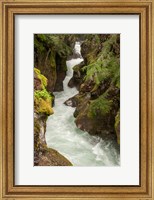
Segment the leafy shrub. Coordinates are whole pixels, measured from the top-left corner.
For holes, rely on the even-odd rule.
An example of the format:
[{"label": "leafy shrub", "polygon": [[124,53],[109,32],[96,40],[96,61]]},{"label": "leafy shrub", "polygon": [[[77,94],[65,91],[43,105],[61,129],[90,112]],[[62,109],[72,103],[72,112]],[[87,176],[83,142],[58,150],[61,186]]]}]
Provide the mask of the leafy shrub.
[{"label": "leafy shrub", "polygon": [[67,36],[67,33],[66,35],[64,34],[58,34],[60,35],[54,34],[36,34],[34,37],[34,45],[35,51],[36,53],[36,49],[39,53],[45,52],[43,51],[48,51],[50,48],[50,51],[55,51],[58,55],[62,57],[63,56],[67,56],[71,53],[71,49],[64,41]]},{"label": "leafy shrub", "polygon": [[95,84],[94,88],[97,88],[102,82],[103,81],[109,78],[111,79],[111,83],[115,85],[116,87],[120,88],[120,64],[119,55],[115,55],[115,54],[112,49],[112,47],[115,43],[116,45],[117,35],[111,35],[111,36],[107,41],[103,43],[103,47],[101,51],[98,55],[95,61],[88,65],[83,67],[82,70],[86,72],[86,74],[84,78],[85,81],[93,81]]},{"label": "leafy shrub", "polygon": [[89,116],[94,117],[95,117],[99,114],[104,115],[108,113],[109,113],[112,108],[112,105],[113,101],[111,100],[106,99],[105,96],[106,95],[101,95],[100,97],[95,100],[91,101],[90,105]]}]

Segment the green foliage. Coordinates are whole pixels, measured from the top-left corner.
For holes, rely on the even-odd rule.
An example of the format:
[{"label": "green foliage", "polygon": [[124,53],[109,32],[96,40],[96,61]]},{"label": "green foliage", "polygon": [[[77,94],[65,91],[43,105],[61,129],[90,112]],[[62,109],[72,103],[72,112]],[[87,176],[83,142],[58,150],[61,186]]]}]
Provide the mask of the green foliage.
[{"label": "green foliage", "polygon": [[47,99],[45,100],[42,98],[40,98],[34,97],[34,108],[36,113],[40,114],[44,114],[49,115],[53,114],[53,110],[51,106],[51,100]]},{"label": "green foliage", "polygon": [[35,112],[38,113],[43,113],[49,115],[53,114],[53,110],[51,106],[52,98],[50,94],[48,93],[46,89],[42,89],[44,90],[36,90],[34,93],[34,104]]},{"label": "green foliage", "polygon": [[35,68],[34,69],[35,74],[36,73],[38,80],[39,78],[42,84],[42,88],[45,88],[47,85],[47,78],[43,75],[41,73],[39,69]]},{"label": "green foliage", "polygon": [[86,70],[86,75],[84,79],[85,81],[92,80],[97,84],[95,85],[99,85],[100,84],[102,80],[104,80],[108,78],[110,74],[109,75],[109,71],[104,65],[103,67],[103,63],[101,61],[98,61],[94,62],[91,64],[82,68],[82,70]]},{"label": "green foliage", "polygon": [[50,49],[52,51],[56,52],[59,56],[63,57],[64,55],[64,57],[68,56],[71,52],[71,48],[64,42],[67,35],[57,34],[59,35],[55,34],[36,34],[34,37],[34,46],[35,50],[41,53],[44,51],[48,51]]},{"label": "green foliage", "polygon": [[34,48],[37,49],[38,52],[42,52],[46,49],[45,48],[42,42],[39,41],[37,37],[34,37]]},{"label": "green foliage", "polygon": [[116,117],[115,118],[115,122],[114,126],[117,136],[117,143],[120,144],[120,130],[118,130],[119,128],[118,127],[120,124],[120,109],[117,113]]},{"label": "green foliage", "polygon": [[44,90],[37,90],[34,92],[34,96],[38,99],[43,98],[41,99],[47,100],[48,98],[51,102],[52,98],[51,95],[48,93],[46,89],[42,89]]},{"label": "green foliage", "polygon": [[100,52],[95,60],[95,61],[88,65],[83,67],[82,70],[86,72],[86,74],[84,78],[85,81],[93,81],[96,85],[93,87],[99,86],[101,83],[103,81],[110,78],[112,83],[117,87],[120,88],[120,62],[119,57],[115,55],[113,51],[111,50],[112,46],[116,43],[117,35],[112,35],[107,41],[103,43],[103,47],[101,52]]},{"label": "green foliage", "polygon": [[120,121],[120,109],[117,113],[116,117],[115,118],[115,129],[117,129],[117,127]]},{"label": "green foliage", "polygon": [[106,99],[106,95],[102,94],[104,95],[102,95],[98,98],[95,100],[91,101],[89,113],[90,118],[91,117],[97,117],[98,114],[104,115],[109,113],[112,107],[112,105],[113,101],[111,100]]},{"label": "green foliage", "polygon": [[34,118],[34,149],[35,151],[39,151],[40,145],[39,133],[40,131],[40,125],[37,119]]},{"label": "green foliage", "polygon": [[34,93],[34,109],[36,113],[44,114],[49,115],[53,114],[53,111],[51,106],[52,98],[52,97],[46,89],[45,87],[47,86],[47,78],[41,74],[40,70],[39,70],[36,68],[34,68],[34,71],[37,76],[38,79],[40,79],[42,87],[41,85],[41,88],[43,89],[39,90],[35,90]]}]

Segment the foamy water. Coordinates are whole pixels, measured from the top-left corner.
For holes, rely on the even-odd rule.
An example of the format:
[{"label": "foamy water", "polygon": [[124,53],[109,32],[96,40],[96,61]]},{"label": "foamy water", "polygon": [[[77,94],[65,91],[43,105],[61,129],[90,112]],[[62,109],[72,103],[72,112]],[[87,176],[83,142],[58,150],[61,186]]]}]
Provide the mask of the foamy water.
[{"label": "foamy water", "polygon": [[[63,80],[64,91],[60,92],[54,92],[55,98],[54,114],[49,117],[47,121],[46,136],[47,146],[55,149],[71,161],[74,166],[116,166],[120,164],[120,160],[119,151],[116,141],[105,141],[100,138],[96,136],[92,136],[85,132],[77,128],[74,122],[75,118],[74,119],[73,114],[76,109],[65,105],[64,102],[71,97],[77,94],[78,92],[76,88],[69,88],[68,85],[69,80],[73,77],[73,67],[84,60],[79,58],[77,59],[73,59],[67,62],[67,74],[64,81]],[[78,45],[77,50],[79,51]]]}]

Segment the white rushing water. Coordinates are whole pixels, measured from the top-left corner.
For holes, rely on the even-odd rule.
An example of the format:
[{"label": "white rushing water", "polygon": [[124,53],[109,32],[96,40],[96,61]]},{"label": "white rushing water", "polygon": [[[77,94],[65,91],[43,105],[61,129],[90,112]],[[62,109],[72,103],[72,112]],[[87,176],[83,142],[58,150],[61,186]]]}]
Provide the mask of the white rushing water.
[{"label": "white rushing water", "polygon": [[[117,145],[115,141],[105,141],[100,138],[96,136],[92,136],[85,132],[77,128],[74,122],[75,118],[74,119],[73,114],[76,109],[65,105],[64,102],[70,98],[78,93],[77,88],[69,88],[68,85],[69,80],[73,77],[73,67],[83,61],[83,59],[79,58],[78,59],[74,59],[67,61],[67,74],[63,82],[64,91],[60,92],[54,92],[55,98],[54,114],[49,117],[47,121],[46,138],[47,143],[48,147],[55,149],[71,161],[74,166],[114,166],[119,165],[120,161],[119,152]],[[76,41],[75,48],[78,54],[80,52],[80,44]]]}]

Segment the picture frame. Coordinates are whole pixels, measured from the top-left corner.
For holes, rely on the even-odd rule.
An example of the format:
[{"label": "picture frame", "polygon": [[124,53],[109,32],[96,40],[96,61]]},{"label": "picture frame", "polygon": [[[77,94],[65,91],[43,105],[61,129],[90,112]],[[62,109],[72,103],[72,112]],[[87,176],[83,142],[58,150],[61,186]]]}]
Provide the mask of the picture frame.
[{"label": "picture frame", "polygon": [[[2,0],[0,3],[1,16],[0,43],[1,60],[0,65],[0,79],[1,83],[0,92],[1,96],[0,101],[0,111],[2,114],[0,120],[0,182],[0,198],[3,199],[51,199],[68,199],[72,200],[89,199],[130,199],[139,200],[143,199],[147,200],[154,199],[154,142],[153,138],[154,126],[154,110],[153,101],[154,97],[153,93],[154,89],[154,55],[153,57],[154,44],[153,31],[154,27],[152,19],[154,18],[154,2],[151,0],[127,0],[123,1],[111,0],[94,0],[86,1],[78,0],[74,1],[70,0],[45,1],[41,0]],[[15,132],[14,121],[15,123],[14,112],[15,112],[14,107],[15,96],[14,85],[14,56],[15,52],[14,45],[14,30],[15,16],[20,14],[22,15],[49,14],[114,14],[138,14],[140,17],[140,182],[139,186],[128,186],[122,185],[118,186],[106,186],[108,185],[98,186],[95,185],[89,186],[23,186],[25,185],[16,186],[14,181],[15,177],[14,161],[15,159],[14,151],[15,141],[14,136]]]}]

